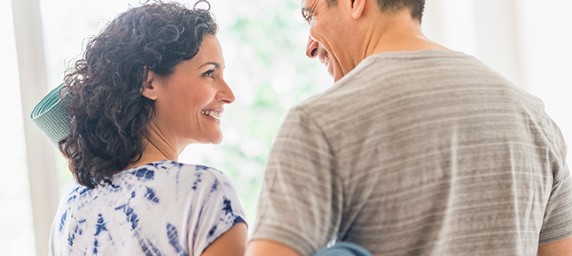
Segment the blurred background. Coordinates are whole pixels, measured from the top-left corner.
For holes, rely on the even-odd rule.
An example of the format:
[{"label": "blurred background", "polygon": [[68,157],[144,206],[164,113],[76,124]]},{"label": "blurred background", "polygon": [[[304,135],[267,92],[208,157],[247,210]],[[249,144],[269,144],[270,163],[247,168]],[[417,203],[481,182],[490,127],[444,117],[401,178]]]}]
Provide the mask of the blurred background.
[{"label": "blurred background", "polygon": [[[56,148],[30,123],[29,114],[34,105],[50,90],[61,83],[65,71],[79,57],[89,37],[98,33],[108,21],[131,6],[139,6],[144,1],[110,0],[0,0],[0,65],[3,92],[0,104],[0,112],[5,121],[0,134],[0,155],[6,166],[0,169],[0,244],[2,255],[45,255],[51,222],[60,197],[71,185],[73,180]],[[215,167],[231,177],[244,205],[249,223],[254,223],[257,198],[267,156],[280,123],[289,108],[310,96],[331,86],[332,81],[319,61],[306,58],[304,54],[307,38],[308,26],[300,15],[300,0],[209,0],[220,27],[219,37],[227,65],[225,73],[226,79],[236,94],[237,101],[226,108],[222,124],[224,139],[220,145],[190,145],[179,158],[181,162],[203,164]],[[520,87],[541,98],[545,103],[547,112],[559,125],[568,143],[572,144],[572,121],[567,110],[572,109],[572,48],[572,39],[567,18],[572,2],[565,0],[427,0],[423,27],[428,37],[452,49],[476,56]],[[182,0],[178,1],[192,7],[195,1]]]}]

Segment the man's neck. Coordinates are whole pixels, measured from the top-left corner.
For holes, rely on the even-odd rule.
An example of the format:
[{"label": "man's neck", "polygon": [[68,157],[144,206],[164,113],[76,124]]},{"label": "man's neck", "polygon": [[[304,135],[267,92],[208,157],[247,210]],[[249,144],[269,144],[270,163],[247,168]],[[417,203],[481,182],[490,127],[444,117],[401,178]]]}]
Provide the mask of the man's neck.
[{"label": "man's neck", "polygon": [[364,28],[365,30],[363,34],[365,35],[361,49],[363,49],[360,58],[363,59],[374,54],[388,52],[418,51],[425,50],[448,50],[448,49],[426,38],[422,32],[420,23],[410,17],[410,10],[405,10],[392,14],[381,14],[371,17],[370,25]]}]

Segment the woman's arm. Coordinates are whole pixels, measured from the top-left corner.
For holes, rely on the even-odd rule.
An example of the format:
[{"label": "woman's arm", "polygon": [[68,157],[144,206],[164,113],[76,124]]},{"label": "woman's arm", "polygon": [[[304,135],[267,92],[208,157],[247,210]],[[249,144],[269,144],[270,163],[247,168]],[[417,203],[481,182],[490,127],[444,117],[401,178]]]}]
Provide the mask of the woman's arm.
[{"label": "woman's arm", "polygon": [[247,235],[247,227],[245,223],[237,223],[213,242],[203,251],[202,256],[218,256],[222,255],[229,256],[244,256],[245,251],[246,247]]},{"label": "woman's arm", "polygon": [[246,256],[262,256],[266,255],[281,256],[300,256],[295,250],[285,245],[269,240],[256,239],[252,241],[248,244]]}]

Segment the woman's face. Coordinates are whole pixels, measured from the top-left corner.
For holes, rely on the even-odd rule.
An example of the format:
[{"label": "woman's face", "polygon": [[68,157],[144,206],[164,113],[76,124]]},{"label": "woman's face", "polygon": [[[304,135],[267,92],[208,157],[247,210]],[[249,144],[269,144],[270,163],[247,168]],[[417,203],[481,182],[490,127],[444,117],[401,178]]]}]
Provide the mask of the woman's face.
[{"label": "woman's face", "polygon": [[151,124],[153,129],[158,129],[159,135],[165,138],[160,138],[181,148],[191,143],[219,143],[222,139],[220,124],[225,104],[233,103],[235,96],[223,78],[224,62],[219,42],[215,35],[205,35],[199,51],[196,56],[189,60],[184,61],[178,64],[171,75],[165,76],[154,75],[151,81],[151,90],[155,90],[155,94],[143,94],[148,97],[155,100],[155,117]]}]

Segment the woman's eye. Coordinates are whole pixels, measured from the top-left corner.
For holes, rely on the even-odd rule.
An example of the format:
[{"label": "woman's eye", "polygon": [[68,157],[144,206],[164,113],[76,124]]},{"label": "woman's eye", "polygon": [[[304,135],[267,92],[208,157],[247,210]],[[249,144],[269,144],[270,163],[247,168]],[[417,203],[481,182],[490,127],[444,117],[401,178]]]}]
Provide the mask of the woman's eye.
[{"label": "woman's eye", "polygon": [[206,71],[204,74],[203,72],[203,76],[210,77],[210,78],[214,78],[214,70],[210,70]]}]

